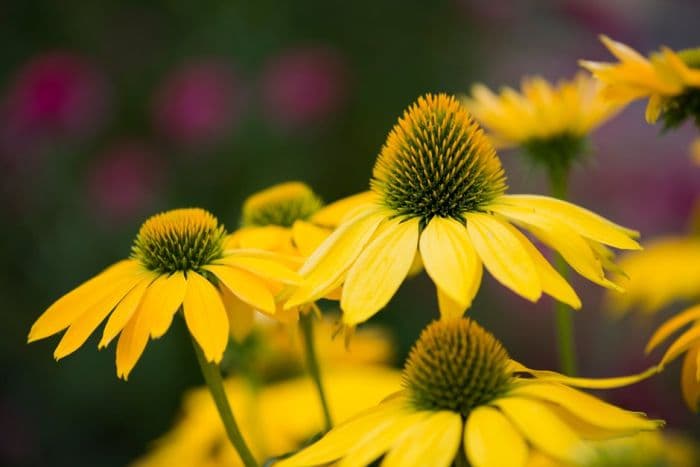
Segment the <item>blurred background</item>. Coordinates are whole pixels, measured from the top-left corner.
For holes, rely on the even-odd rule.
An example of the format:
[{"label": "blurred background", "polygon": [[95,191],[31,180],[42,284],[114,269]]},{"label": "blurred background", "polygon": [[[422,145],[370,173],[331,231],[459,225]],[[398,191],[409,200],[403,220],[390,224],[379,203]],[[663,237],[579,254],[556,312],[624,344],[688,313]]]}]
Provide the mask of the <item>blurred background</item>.
[{"label": "blurred background", "polygon": [[[199,206],[212,210],[231,230],[237,226],[243,197],[274,183],[294,179],[309,183],[327,202],[366,189],[374,159],[398,115],[420,94],[431,91],[466,93],[477,80],[493,87],[518,84],[523,75],[540,74],[551,80],[573,76],[579,59],[609,59],[597,36],[603,32],[646,53],[662,44],[680,48],[699,45],[697,0],[454,0],[434,2],[376,1],[225,2],[80,0],[4,2],[0,16],[0,194],[2,277],[0,281],[0,465],[121,466],[137,457],[175,421],[182,392],[202,381],[182,322],[148,348],[127,383],[115,378],[114,346],[97,353],[95,336],[79,351],[57,364],[51,357],[57,337],[26,346],[29,326],[53,300],[111,263],[127,255],[135,232],[149,213],[180,206]],[[642,103],[632,106],[594,135],[595,155],[575,172],[572,200],[625,225],[640,229],[645,237],[685,231],[694,200],[700,195],[700,171],[688,163],[688,146],[695,133],[689,126],[660,138],[659,128],[645,125]],[[635,316],[611,323],[601,308],[602,289],[578,280],[585,307],[576,317],[580,372],[591,377],[639,371],[653,362],[640,353],[653,328],[673,310],[644,321]],[[502,339],[514,357],[534,368],[556,368],[553,315],[548,299],[532,306],[486,276],[471,315]],[[668,420],[670,427],[698,435],[699,421],[682,406],[676,363],[662,376],[633,388],[606,394],[611,400]],[[398,364],[424,325],[437,316],[433,287],[423,274],[411,281],[376,319],[396,334]],[[543,176],[515,152],[502,153],[512,192],[546,193]]]}]

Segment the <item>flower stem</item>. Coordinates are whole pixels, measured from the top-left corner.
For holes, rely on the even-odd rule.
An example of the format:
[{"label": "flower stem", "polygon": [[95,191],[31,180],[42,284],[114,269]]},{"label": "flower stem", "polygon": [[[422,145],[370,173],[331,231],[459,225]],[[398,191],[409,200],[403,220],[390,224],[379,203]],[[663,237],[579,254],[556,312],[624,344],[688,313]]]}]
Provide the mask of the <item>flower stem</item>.
[{"label": "flower stem", "polygon": [[204,379],[209,389],[228,437],[246,467],[258,467],[258,464],[246,443],[235,420],[233,412],[230,406],[226,395],[220,370],[218,365],[214,363],[208,362],[197,342],[193,338],[193,344],[196,356]]},{"label": "flower stem", "polygon": [[313,381],[318,393],[323,413],[325,427],[324,431],[329,431],[333,425],[328,403],[321,378],[321,374],[314,343],[313,324],[313,315],[309,310],[305,313],[301,313],[300,320],[300,325],[303,336],[306,364],[309,374]]},{"label": "flower stem", "polygon": [[[555,301],[555,307],[558,353],[560,365],[560,369],[565,375],[574,376],[577,372],[576,355],[574,334],[573,311],[570,307],[560,301]],[[566,200],[568,196],[568,170],[561,168],[550,167],[549,175],[550,177],[550,187],[552,195],[557,198],[562,200]],[[557,253],[556,262],[556,269],[566,281],[570,273],[566,262],[562,256]]]}]

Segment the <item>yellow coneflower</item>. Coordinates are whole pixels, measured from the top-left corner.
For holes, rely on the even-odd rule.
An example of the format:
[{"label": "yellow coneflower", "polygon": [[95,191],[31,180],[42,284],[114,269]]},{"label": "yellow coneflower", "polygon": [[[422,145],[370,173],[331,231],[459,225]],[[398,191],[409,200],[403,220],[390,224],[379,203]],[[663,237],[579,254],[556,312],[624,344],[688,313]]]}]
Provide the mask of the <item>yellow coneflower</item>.
[{"label": "yellow coneflower", "polygon": [[664,120],[666,127],[676,127],[689,117],[693,118],[700,127],[700,48],[688,49],[677,52],[665,47],[646,58],[631,48],[619,42],[614,41],[605,36],[601,36],[601,41],[620,62],[610,63],[587,61],[580,61],[580,65],[592,72],[594,76],[605,84],[604,94],[610,99],[624,103],[638,99],[649,98],[646,113],[646,121],[653,124],[661,116]]},{"label": "yellow coneflower", "polygon": [[[299,449],[304,442],[322,430],[323,423],[319,413],[313,409],[315,404],[312,383],[308,378],[294,378],[266,385],[257,391],[245,381],[240,379],[227,380],[226,387],[229,400],[239,416],[241,426],[258,461],[262,464],[268,459]],[[173,428],[156,442],[148,454],[133,464],[138,467],[170,467],[174,465],[193,467],[237,467],[243,465],[239,457],[227,442],[223,427],[217,417],[215,408],[204,389],[197,389],[188,394],[184,400],[182,412]],[[325,378],[332,413],[338,420],[344,420],[359,412],[375,405],[386,394],[401,383],[400,371],[381,366],[363,365],[341,366],[328,370]]]},{"label": "yellow coneflower", "polygon": [[531,457],[526,467],[696,467],[700,461],[700,455],[698,448],[692,440],[679,434],[655,432],[642,432],[637,435],[602,441],[594,444],[595,456],[562,466],[562,463],[539,453]]},{"label": "yellow coneflower", "polygon": [[448,466],[457,461],[476,467],[526,466],[530,451],[540,451],[562,462],[572,462],[584,454],[594,455],[594,451],[587,440],[599,437],[610,438],[659,428],[661,422],[647,419],[642,414],[626,411],[570,387],[612,387],[631,383],[649,375],[601,380],[565,377],[556,373],[530,370],[510,359],[500,342],[473,321],[464,317],[435,321],[425,329],[411,351],[403,370],[403,390],[393,393],[377,406],[358,415],[333,429],[317,442],[275,465],[279,467],[295,467],[321,465],[337,461],[339,466],[367,465],[384,454],[382,466]]},{"label": "yellow coneflower", "polygon": [[109,315],[98,347],[105,347],[119,335],[116,353],[117,374],[126,380],[144,350],[149,338],[158,338],[166,333],[177,310],[182,307],[187,327],[209,362],[219,362],[228,343],[230,321],[225,304],[228,294],[259,309],[275,313],[274,297],[268,284],[278,282],[292,285],[299,279],[295,272],[280,264],[267,252],[224,250],[225,230],[214,216],[205,210],[193,208],[172,210],[151,217],[142,226],[133,244],[131,258],[117,263],[62,297],[47,309],[32,326],[28,340],[32,342],[66,330],[54,353],[57,360],[77,350]]},{"label": "yellow coneflower", "polygon": [[484,126],[493,142],[500,147],[520,147],[537,162],[549,166],[555,164],[566,168],[579,156],[585,152],[587,135],[617,113],[620,106],[603,97],[600,83],[592,77],[579,73],[574,79],[561,81],[554,86],[541,77],[529,77],[523,79],[520,92],[508,87],[503,88],[497,95],[482,84],[475,85],[469,98],[463,100],[466,106],[480,124]]},{"label": "yellow coneflower", "polygon": [[460,315],[470,305],[480,285],[483,265],[502,284],[531,301],[537,301],[543,292],[576,308],[582,305],[575,292],[525,236],[513,224],[523,227],[544,243],[559,251],[574,269],[590,280],[605,287],[618,288],[604,274],[611,252],[604,245],[625,249],[640,248],[634,238],[637,234],[578,206],[549,197],[530,195],[507,195],[504,171],[493,147],[463,106],[453,97],[442,94],[422,97],[408,109],[389,135],[374,168],[370,194],[365,195],[364,204],[355,207],[352,217],[341,224],[314,252],[299,271],[305,280],[284,305],[289,308],[318,298],[343,284],[341,303],[344,324],[351,326],[366,320],[386,305],[407,275],[418,252],[426,271],[437,287],[443,314]]}]

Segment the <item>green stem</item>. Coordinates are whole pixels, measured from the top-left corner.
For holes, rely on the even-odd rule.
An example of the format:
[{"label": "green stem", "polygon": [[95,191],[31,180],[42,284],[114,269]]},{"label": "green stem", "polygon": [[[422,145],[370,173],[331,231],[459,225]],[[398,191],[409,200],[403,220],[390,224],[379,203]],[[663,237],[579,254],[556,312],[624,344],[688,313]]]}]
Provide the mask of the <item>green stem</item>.
[{"label": "green stem", "polygon": [[330,430],[333,425],[328,403],[322,382],[320,369],[314,343],[313,324],[313,315],[310,310],[305,313],[301,313],[300,320],[300,325],[303,337],[306,363],[307,369],[316,387],[320,401],[323,413],[325,428],[326,432]]},{"label": "green stem", "polygon": [[246,443],[236,422],[225,392],[222,376],[218,365],[207,361],[206,357],[197,342],[193,339],[193,344],[196,356],[204,379],[209,389],[228,437],[246,467],[258,467],[258,464]]},{"label": "green stem", "polygon": [[[573,310],[565,304],[555,300],[555,307],[558,353],[561,371],[570,376],[574,376],[577,372],[573,316]],[[562,200],[566,200],[568,195],[568,170],[560,169],[550,168],[550,182],[551,192],[554,197]],[[557,254],[556,261],[556,269],[566,281],[570,273],[566,262],[561,255]]]}]

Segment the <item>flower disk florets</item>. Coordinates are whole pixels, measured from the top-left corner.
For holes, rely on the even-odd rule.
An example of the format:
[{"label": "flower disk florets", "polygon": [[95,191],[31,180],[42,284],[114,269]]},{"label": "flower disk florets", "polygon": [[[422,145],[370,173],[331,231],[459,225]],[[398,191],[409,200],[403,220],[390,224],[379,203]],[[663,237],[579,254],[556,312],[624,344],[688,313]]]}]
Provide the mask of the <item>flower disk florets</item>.
[{"label": "flower disk florets", "polygon": [[132,256],[143,264],[147,269],[163,273],[172,273],[178,271],[198,270],[203,266],[220,257],[223,251],[223,239],[226,234],[225,229],[211,213],[199,208],[189,208],[172,210],[152,216],[141,227],[132,248]]},{"label": "flower disk florets", "polygon": [[271,225],[290,227],[298,220],[307,220],[323,206],[322,200],[306,185],[299,182],[289,182],[274,186],[255,194],[246,200],[243,207],[242,223],[243,227],[261,227]]},{"label": "flower disk florets", "polygon": [[460,413],[465,417],[475,408],[491,401],[507,390],[513,378],[508,370],[509,356],[500,342],[476,323],[466,318],[436,320],[425,329],[411,351],[404,368],[403,375],[404,385],[408,391],[410,399],[418,410],[447,410]]},{"label": "flower disk florets", "polygon": [[420,218],[424,225],[434,216],[454,218],[461,221],[466,212],[480,211],[483,207],[506,190],[505,174],[493,146],[467,111],[454,97],[441,94],[422,97],[407,110],[391,131],[375,165],[371,182],[372,189],[379,195],[383,204],[398,216]]}]

